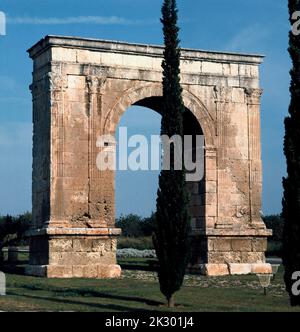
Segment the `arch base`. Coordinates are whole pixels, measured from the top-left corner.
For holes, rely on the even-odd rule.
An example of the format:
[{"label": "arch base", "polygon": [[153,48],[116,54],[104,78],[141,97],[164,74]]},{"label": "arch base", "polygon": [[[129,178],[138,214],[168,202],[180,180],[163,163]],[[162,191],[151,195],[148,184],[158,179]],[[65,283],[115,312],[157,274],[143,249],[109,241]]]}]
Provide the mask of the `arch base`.
[{"label": "arch base", "polygon": [[29,264],[25,270],[25,274],[39,277],[58,278],[97,278],[101,279],[118,278],[121,276],[121,269],[116,260],[116,238],[120,233],[120,229],[113,228],[83,229],[51,228],[45,228],[38,230],[29,232],[30,240],[30,255]]}]

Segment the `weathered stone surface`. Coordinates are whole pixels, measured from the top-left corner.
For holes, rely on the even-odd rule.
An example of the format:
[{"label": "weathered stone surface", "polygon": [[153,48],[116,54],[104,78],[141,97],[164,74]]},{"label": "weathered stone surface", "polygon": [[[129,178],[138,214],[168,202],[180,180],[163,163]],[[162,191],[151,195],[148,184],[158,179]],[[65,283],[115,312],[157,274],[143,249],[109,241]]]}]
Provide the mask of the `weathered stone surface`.
[{"label": "weathered stone surface", "polygon": [[229,264],[229,270],[231,275],[240,275],[249,274],[253,271],[252,270],[251,264]]},{"label": "weathered stone surface", "polygon": [[98,278],[102,279],[103,278],[107,279],[118,278],[121,276],[121,267],[118,265],[99,265],[98,268]]},{"label": "weathered stone surface", "polygon": [[49,242],[49,251],[52,252],[59,252],[72,251],[73,245],[72,239],[62,238],[58,239],[51,239]]},{"label": "weathered stone surface", "polygon": [[46,276],[49,278],[70,278],[74,277],[73,272],[72,266],[64,266],[49,265],[46,269]]},{"label": "weathered stone surface", "polygon": [[224,238],[220,238],[215,240],[214,241],[213,245],[214,251],[229,252],[231,251],[231,240],[229,239]]},{"label": "weathered stone surface", "polygon": [[272,268],[271,264],[263,263],[261,264],[254,264],[250,265],[252,266],[251,270],[253,274],[272,274]]},{"label": "weathered stone surface", "polygon": [[233,239],[231,243],[232,243],[232,250],[237,251],[252,251],[252,248],[251,239]]},{"label": "weathered stone surface", "polygon": [[[32,274],[60,277],[119,277],[120,271],[116,264],[116,238],[120,233],[115,227],[114,171],[99,171],[95,163],[101,148],[97,144],[99,136],[114,133],[124,112],[133,104],[149,107],[159,111],[159,101],[162,96],[162,47],[77,38],[48,36],[29,50],[30,57],[34,60],[33,83],[31,87],[33,98],[33,226],[31,231],[30,260]],[[245,269],[247,264],[265,263],[266,238],[271,234],[263,226],[260,216],[262,183],[261,173],[260,108],[259,66],[262,61],[260,56],[189,50],[182,50],[181,77],[183,101],[192,119],[185,123],[185,134],[205,135],[205,178],[200,181],[187,183],[191,195],[190,212],[193,222],[192,228],[197,244],[193,245],[193,264],[204,264],[206,273],[214,275],[229,273],[227,264],[246,264],[242,266],[233,265],[232,269]]]},{"label": "weathered stone surface", "polygon": [[264,252],[267,250],[267,239],[265,238],[261,239],[253,239],[252,243],[252,247],[253,251]]},{"label": "weathered stone surface", "polygon": [[202,273],[208,276],[218,276],[227,275],[229,274],[228,265],[226,264],[205,264],[201,266]]},{"label": "weathered stone surface", "polygon": [[87,238],[83,238],[79,239],[74,239],[73,242],[73,250],[77,252],[90,252],[92,249],[92,241],[94,240]]}]

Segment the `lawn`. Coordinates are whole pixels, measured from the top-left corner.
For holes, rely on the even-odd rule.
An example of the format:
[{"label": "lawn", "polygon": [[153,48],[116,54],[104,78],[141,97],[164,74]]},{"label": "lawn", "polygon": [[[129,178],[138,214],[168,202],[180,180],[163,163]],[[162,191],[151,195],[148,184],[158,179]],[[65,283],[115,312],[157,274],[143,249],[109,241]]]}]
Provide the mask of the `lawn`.
[{"label": "lawn", "polygon": [[154,260],[132,259],[119,261],[124,270],[122,278],[118,280],[72,279],[48,279],[29,277],[20,274],[22,267],[18,270],[18,274],[14,273],[7,273],[7,295],[0,297],[0,310],[5,311],[102,311],[110,312],[153,311],[179,311],[183,312],[228,311],[300,311],[300,309],[290,308],[282,279],[284,270],[280,270],[268,291],[269,295],[265,296],[256,276],[209,277],[187,275],[183,288],[176,296],[178,307],[172,310],[160,305],[165,301],[160,293],[155,271],[150,271]]}]

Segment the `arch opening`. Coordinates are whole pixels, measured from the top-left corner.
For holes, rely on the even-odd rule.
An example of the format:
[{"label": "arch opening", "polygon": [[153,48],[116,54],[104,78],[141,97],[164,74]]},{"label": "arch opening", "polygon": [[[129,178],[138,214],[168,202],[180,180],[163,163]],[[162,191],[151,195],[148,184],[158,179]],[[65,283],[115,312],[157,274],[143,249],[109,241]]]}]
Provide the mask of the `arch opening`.
[{"label": "arch opening", "polygon": [[[126,214],[138,214],[147,217],[153,212],[155,212],[156,204],[155,205],[158,185],[158,177],[161,170],[151,171],[146,174],[143,170],[135,171],[128,170],[122,171],[116,171],[116,207],[117,217]],[[118,142],[119,128],[125,125],[129,133],[144,135],[148,137],[151,135],[160,135],[161,115],[161,106],[162,96],[155,96],[153,97],[147,97],[137,101],[127,108],[122,114],[118,123],[116,132],[117,144],[119,147],[121,142]],[[190,210],[192,229],[205,229],[205,174],[203,170],[204,176],[198,181],[187,181],[187,185],[190,196]],[[199,122],[193,113],[185,106],[184,121],[184,135],[189,135],[193,137],[192,144],[192,159],[194,163],[197,159],[196,136],[205,136]],[[132,122],[134,122],[133,126],[139,124],[138,128],[132,128]],[[123,202],[127,202],[131,206],[125,207]],[[205,163],[203,159],[203,169],[205,168]],[[146,211],[142,213],[141,207]],[[145,204],[146,199],[149,203]],[[148,182],[149,187],[146,186]]]}]

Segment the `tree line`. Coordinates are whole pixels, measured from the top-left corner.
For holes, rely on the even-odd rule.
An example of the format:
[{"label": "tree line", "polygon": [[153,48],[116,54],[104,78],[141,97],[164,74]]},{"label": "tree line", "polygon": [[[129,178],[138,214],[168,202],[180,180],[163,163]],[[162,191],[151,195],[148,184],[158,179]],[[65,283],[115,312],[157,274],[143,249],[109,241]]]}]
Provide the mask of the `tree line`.
[{"label": "tree line", "polygon": [[[30,227],[32,216],[30,212],[26,212],[26,213],[15,216],[8,215],[4,216],[0,216],[0,242],[2,242],[6,245],[11,244],[21,245],[26,243],[25,233]],[[116,227],[122,229],[122,236],[125,237],[132,238],[149,237],[153,235],[156,221],[155,217],[155,213],[152,213],[150,217],[144,217],[134,214],[122,215],[116,219]],[[281,242],[283,237],[283,231],[284,223],[282,217],[279,215],[270,215],[262,217],[268,229],[273,229],[272,241]]]}]

